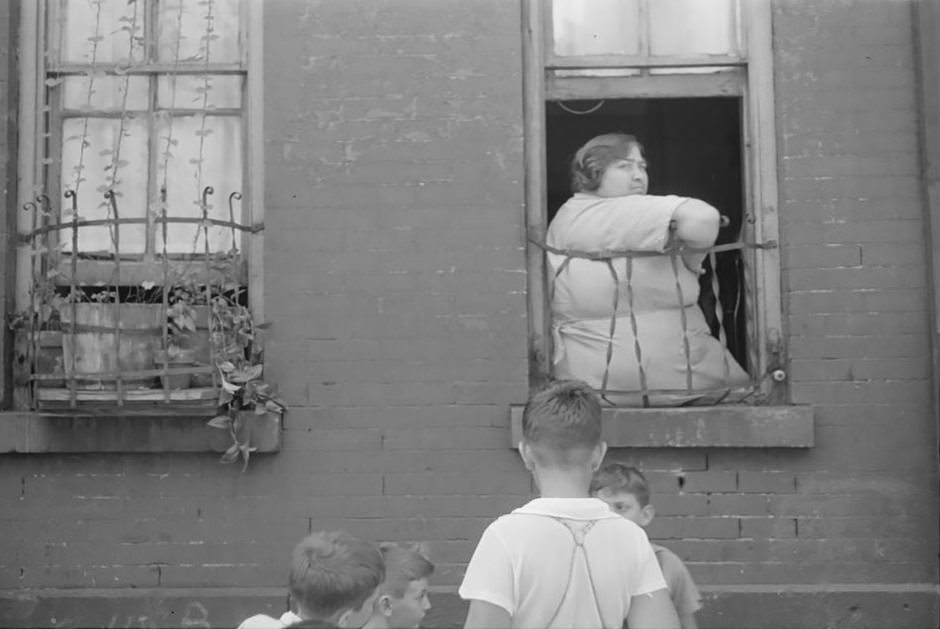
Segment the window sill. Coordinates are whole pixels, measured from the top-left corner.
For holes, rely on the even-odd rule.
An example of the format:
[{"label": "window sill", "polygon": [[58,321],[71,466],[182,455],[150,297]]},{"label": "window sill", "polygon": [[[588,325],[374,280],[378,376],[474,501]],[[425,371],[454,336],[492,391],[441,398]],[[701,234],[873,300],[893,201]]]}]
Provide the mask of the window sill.
[{"label": "window sill", "polygon": [[[799,406],[726,406],[640,409],[636,408],[604,408],[602,434],[609,447],[669,448],[723,447],[746,448],[806,448],[814,446],[814,407],[803,405]],[[512,406],[511,411],[511,447],[516,448],[521,436],[522,406]]]},{"label": "window sill", "polygon": [[[208,427],[206,416],[140,415],[90,415],[46,414],[35,412],[0,412],[0,453],[59,453],[106,452],[110,453],[131,452],[150,453],[173,452],[224,452],[231,442],[227,431]],[[257,416],[251,431],[251,444],[258,447],[258,452],[276,452],[280,450],[282,418],[275,415]]]}]

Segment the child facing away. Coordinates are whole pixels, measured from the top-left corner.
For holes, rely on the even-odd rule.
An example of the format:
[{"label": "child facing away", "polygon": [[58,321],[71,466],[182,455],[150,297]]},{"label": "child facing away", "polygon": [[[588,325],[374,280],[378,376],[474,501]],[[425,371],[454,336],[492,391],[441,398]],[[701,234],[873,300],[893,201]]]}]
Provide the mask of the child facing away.
[{"label": "child facing away", "polygon": [[297,544],[293,552],[289,584],[290,593],[296,612],[287,611],[279,619],[261,614],[250,617],[241,623],[238,629],[282,629],[286,627],[325,628],[342,627],[361,628],[371,616],[378,589],[386,576],[382,555],[376,546],[340,531],[322,532],[309,534]]},{"label": "child facing away", "polygon": [[523,412],[520,452],[525,466],[533,475],[541,496],[491,523],[485,530],[471,558],[458,593],[470,604],[464,628],[493,627],[593,628],[630,626],[639,629],[679,629],[679,624],[660,569],[643,528],[613,513],[603,501],[589,495],[589,484],[607,449],[601,438],[601,409],[599,397],[585,382],[568,380],[555,382],[530,397]]},{"label": "child facing away", "polygon": [[386,575],[384,583],[380,587],[375,603],[373,614],[363,629],[417,629],[431,606],[428,597],[428,580],[435,568],[420,545],[407,547],[392,543],[382,543],[380,549],[385,563]]},{"label": "child facing away", "polygon": [[[596,496],[608,504],[613,512],[646,528],[656,513],[650,501],[650,490],[645,477],[637,468],[614,462],[603,465],[595,474],[591,484],[591,494]],[[654,544],[652,546],[663,573],[671,598],[676,609],[683,629],[697,629],[695,614],[702,606],[700,594],[687,568],[680,558],[667,548]]]}]

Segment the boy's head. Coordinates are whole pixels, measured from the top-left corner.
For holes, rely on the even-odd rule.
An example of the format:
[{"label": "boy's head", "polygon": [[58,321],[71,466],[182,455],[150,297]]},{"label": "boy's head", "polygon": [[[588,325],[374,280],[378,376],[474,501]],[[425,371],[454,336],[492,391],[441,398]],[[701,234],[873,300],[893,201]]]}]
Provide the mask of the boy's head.
[{"label": "boy's head", "polygon": [[374,624],[397,629],[410,629],[418,627],[431,605],[427,596],[428,580],[435,569],[420,546],[406,547],[391,543],[379,545],[386,567],[386,575],[384,583],[379,587],[379,594],[375,604],[375,615],[381,617],[382,622]]},{"label": "boy's head", "polygon": [[606,502],[614,512],[644,527],[648,525],[655,515],[655,511],[650,502],[650,493],[648,484],[643,474],[637,468],[614,462],[605,464],[595,473],[591,483],[590,490],[591,494]]},{"label": "boy's head", "polygon": [[294,549],[289,583],[291,595],[298,608],[298,614],[304,618],[330,621],[341,627],[361,627],[371,615],[378,587],[386,575],[381,553],[374,545],[340,531],[312,533],[300,541]]},{"label": "boy's head", "polygon": [[519,448],[527,465],[561,470],[582,468],[589,464],[594,469],[601,462],[607,446],[601,439],[601,408],[599,396],[586,383],[576,380],[560,380],[533,394],[526,403],[522,420],[523,438]]}]

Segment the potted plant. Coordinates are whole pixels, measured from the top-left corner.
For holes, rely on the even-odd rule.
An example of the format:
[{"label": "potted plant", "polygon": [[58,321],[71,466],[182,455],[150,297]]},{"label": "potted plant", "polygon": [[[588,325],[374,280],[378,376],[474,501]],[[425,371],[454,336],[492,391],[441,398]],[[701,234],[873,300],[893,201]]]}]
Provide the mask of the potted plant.
[{"label": "potted plant", "polygon": [[239,459],[243,461],[242,472],[246,469],[252,452],[258,450],[251,442],[253,428],[258,418],[271,414],[281,417],[287,408],[279,396],[275,386],[263,379],[264,366],[263,356],[257,336],[257,331],[264,326],[255,323],[250,311],[246,306],[239,304],[235,296],[221,294],[213,297],[211,306],[212,326],[212,340],[221,387],[219,395],[219,414],[207,423],[212,427],[227,430],[233,441],[220,459],[222,463],[233,463]]}]

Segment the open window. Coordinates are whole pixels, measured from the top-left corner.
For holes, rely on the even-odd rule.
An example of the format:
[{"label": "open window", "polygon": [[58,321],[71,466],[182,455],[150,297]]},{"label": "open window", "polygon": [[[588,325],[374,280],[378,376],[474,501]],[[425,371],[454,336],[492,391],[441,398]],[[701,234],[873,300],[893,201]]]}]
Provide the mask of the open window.
[{"label": "open window", "polygon": [[530,376],[534,386],[553,374],[550,296],[552,278],[546,273],[544,243],[546,230],[557,209],[570,195],[568,167],[575,149],[597,134],[621,131],[634,134],[645,147],[650,176],[650,193],[698,197],[720,209],[726,220],[702,279],[699,302],[714,336],[721,339],[751,378],[752,402],[762,404],[785,402],[785,346],[781,328],[771,64],[770,3],[724,0],[705,4],[691,0],[603,0],[589,3],[564,0],[524,2],[528,29],[525,45],[528,257],[529,263]]},{"label": "open window", "polygon": [[21,4],[19,195],[14,364],[14,407],[21,411],[214,415],[219,402],[219,362],[229,350],[245,356],[258,349],[242,336],[261,315],[260,291],[261,203],[253,178],[261,175],[256,71],[260,56],[248,25],[258,23],[259,4],[233,0],[104,0],[100,2],[52,0]]}]

